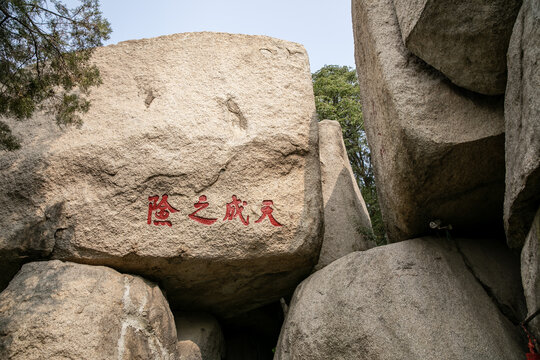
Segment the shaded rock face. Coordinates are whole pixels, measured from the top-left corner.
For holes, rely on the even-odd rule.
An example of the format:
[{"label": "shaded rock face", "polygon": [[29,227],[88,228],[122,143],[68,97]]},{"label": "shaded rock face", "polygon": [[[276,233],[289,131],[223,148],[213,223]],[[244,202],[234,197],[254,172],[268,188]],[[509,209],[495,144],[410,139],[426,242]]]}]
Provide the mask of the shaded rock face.
[{"label": "shaded rock face", "polygon": [[[317,259],[322,236],[322,201],[318,152],[318,132],[308,58],[303,46],[267,37],[210,33],[188,33],[122,43],[97,49],[93,60],[100,69],[104,83],[92,93],[92,106],[81,128],[57,129],[49,118],[41,117],[23,123],[11,122],[12,129],[24,142],[21,150],[0,155],[0,200],[11,205],[0,208],[0,263],[16,254],[22,257],[37,249],[52,258],[108,266],[159,281],[167,291],[170,300],[177,308],[206,309],[226,317],[273,301],[290,292],[311,270]],[[46,212],[54,207],[62,210],[49,217]],[[31,232],[38,225],[46,230]]]},{"label": "shaded rock face", "polygon": [[174,318],[178,340],[177,348],[179,360],[220,360],[225,358],[225,344],[220,325],[214,317],[208,314],[200,313],[175,313]]},{"label": "shaded rock face", "polygon": [[367,359],[371,360],[384,359],[522,359],[524,346],[518,329],[502,314],[465,263],[454,242],[435,238],[419,238],[350,254],[332,263],[303,281],[296,290],[277,347],[275,360],[294,359]]},{"label": "shaded rock face", "polygon": [[482,94],[491,95],[504,94],[507,74],[506,55],[513,25],[521,4],[521,0],[461,0],[449,2],[442,0],[392,0],[395,6],[403,41],[410,51],[444,74],[456,85]]},{"label": "shaded rock face", "polygon": [[176,359],[176,333],[173,317],[166,300],[157,286],[137,277],[121,274],[109,268],[84,265],[58,261],[26,263],[9,285],[0,295],[0,358],[18,360],[71,358],[69,359],[152,359],[169,360]]},{"label": "shaded rock face", "polygon": [[[0,291],[6,288],[11,280],[20,269],[23,263],[33,259],[48,258],[52,252],[55,244],[55,237],[62,232],[62,224],[58,221],[63,207],[63,203],[59,203],[52,206],[45,208],[41,217],[35,217],[34,222],[25,224],[19,227],[19,231],[7,241],[2,241],[1,239],[4,228],[0,232]],[[9,193],[5,196],[25,196],[21,194]],[[1,211],[8,212],[11,206],[7,206]],[[0,162],[2,161],[0,154]]]},{"label": "shaded rock face", "polygon": [[501,312],[515,324],[519,323],[526,317],[527,311],[521,282],[520,263],[519,256],[516,255],[508,248],[503,239],[466,239],[460,238],[456,240],[456,248],[461,254],[466,265],[470,271],[481,284],[486,292],[495,302]]},{"label": "shaded rock face", "polygon": [[370,146],[380,204],[389,240],[393,242],[408,239],[427,232],[431,220],[438,219],[451,224],[458,231],[465,233],[488,229],[502,232],[501,216],[504,193],[504,126],[502,101],[501,97],[489,97],[471,93],[457,87],[412,54],[404,46],[395,10],[391,0],[372,1],[366,0],[354,0],[352,4],[356,64],[360,84],[366,132]]},{"label": "shaded rock face", "polygon": [[[521,256],[521,273],[525,297],[529,316],[540,308],[540,208],[535,217],[525,243],[522,249]],[[540,338],[540,317],[536,316],[528,325],[537,339]]]},{"label": "shaded rock face", "polygon": [[504,206],[504,217],[507,239],[510,246],[515,247],[522,246],[536,211],[540,203],[540,72],[538,71],[540,55],[540,3],[536,1],[525,0],[514,27],[508,51],[508,81],[506,91],[505,102],[506,144],[506,188]]},{"label": "shaded rock face", "polygon": [[276,346],[283,321],[283,309],[279,301],[242,314],[234,318],[226,319],[223,323],[223,327],[227,351],[226,360],[271,360],[274,354],[273,350]]},{"label": "shaded rock face", "polygon": [[337,121],[329,120],[319,121],[319,147],[325,224],[324,237],[318,263],[314,269],[320,269],[335,260],[351,252],[368,249],[376,245],[372,239],[372,230],[370,218],[364,201],[351,168],[342,136],[341,126]]},{"label": "shaded rock face", "polygon": [[244,329],[226,334],[227,348],[227,360],[270,360],[273,358],[273,354],[272,350],[276,343],[270,344],[265,341],[265,339],[261,340],[259,333],[254,333]]}]

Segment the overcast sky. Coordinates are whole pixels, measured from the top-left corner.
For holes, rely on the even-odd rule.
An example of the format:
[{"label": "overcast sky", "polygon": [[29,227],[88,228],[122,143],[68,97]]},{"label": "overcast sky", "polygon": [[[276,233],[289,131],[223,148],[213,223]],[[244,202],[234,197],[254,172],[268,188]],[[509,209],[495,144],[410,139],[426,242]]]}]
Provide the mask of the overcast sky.
[{"label": "overcast sky", "polygon": [[145,38],[184,32],[211,31],[270,36],[303,44],[309,55],[312,73],[326,64],[346,65],[354,67],[353,43],[350,6],[350,0],[321,1],[317,0],[194,0],[101,0],[101,7],[105,17],[111,22],[113,32],[107,44],[113,44],[125,40]]}]

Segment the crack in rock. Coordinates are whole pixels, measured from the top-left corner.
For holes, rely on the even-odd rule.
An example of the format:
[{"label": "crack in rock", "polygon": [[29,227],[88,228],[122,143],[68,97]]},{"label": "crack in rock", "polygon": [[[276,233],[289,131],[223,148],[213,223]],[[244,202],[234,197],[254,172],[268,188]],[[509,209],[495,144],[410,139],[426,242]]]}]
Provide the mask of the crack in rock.
[{"label": "crack in rock", "polygon": [[466,256],[461,249],[456,239],[452,239],[456,249],[461,257],[467,269],[475,279],[481,286],[497,308],[503,316],[509,320],[515,326],[519,325],[519,320],[515,318],[510,308],[506,305],[499,301],[499,300],[495,295],[492,289],[486,284],[481,280],[475,272],[472,265]]}]

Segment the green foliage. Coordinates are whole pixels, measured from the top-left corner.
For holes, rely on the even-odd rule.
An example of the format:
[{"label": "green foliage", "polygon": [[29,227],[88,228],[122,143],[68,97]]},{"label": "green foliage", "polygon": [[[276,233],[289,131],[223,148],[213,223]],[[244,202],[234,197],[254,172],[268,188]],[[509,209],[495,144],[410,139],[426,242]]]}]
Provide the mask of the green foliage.
[{"label": "green foliage", "polygon": [[[111,31],[109,22],[101,17],[98,0],[80,0],[80,5],[72,9],[67,8],[62,2],[55,0],[1,0],[0,5],[0,115],[23,119],[29,118],[37,110],[44,110],[55,115],[58,125],[81,124],[79,113],[88,111],[89,103],[86,98],[91,87],[99,85],[101,81],[99,71],[90,61],[92,52],[95,47],[102,45],[102,41],[107,39]],[[0,123],[0,149],[14,150],[20,146],[5,123]]]},{"label": "green foliage", "polygon": [[11,131],[8,125],[0,121],[0,150],[3,147],[10,150],[15,150],[20,148],[20,144],[18,140],[15,136],[13,136]]},{"label": "green foliage", "polygon": [[320,120],[327,119],[338,121],[341,125],[344,141],[353,172],[357,180],[370,215],[375,236],[375,240],[379,246],[386,242],[383,222],[378,201],[369,149],[365,133],[360,98],[360,91],[356,71],[346,66],[327,65],[312,74],[317,114]]}]

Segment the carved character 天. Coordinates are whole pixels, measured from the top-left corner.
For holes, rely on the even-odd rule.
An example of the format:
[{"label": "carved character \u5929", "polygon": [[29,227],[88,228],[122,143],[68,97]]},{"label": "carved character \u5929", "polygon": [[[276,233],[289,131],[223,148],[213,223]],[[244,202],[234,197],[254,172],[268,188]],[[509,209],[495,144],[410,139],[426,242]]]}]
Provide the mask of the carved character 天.
[{"label": "carved character \u5929", "polygon": [[272,214],[273,210],[272,206],[274,201],[270,200],[263,200],[263,205],[261,209],[262,214],[260,218],[254,222],[258,223],[262,222],[267,216],[272,225],[277,226],[277,227],[282,226],[280,223],[276,221]]}]

